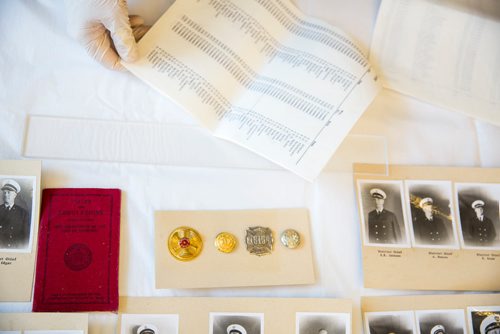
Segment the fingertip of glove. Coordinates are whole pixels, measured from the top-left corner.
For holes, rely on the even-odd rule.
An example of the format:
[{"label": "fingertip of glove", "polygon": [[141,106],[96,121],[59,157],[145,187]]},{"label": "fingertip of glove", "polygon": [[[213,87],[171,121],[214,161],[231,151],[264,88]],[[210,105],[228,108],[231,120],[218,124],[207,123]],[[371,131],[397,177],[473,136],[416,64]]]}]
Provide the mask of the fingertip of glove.
[{"label": "fingertip of glove", "polygon": [[114,63],[110,68],[112,70],[122,72],[127,72],[127,70],[121,63],[121,62],[117,61],[119,62]]},{"label": "fingertip of glove", "polygon": [[122,57],[124,61],[129,62],[133,62],[139,59],[139,54],[137,46],[133,45],[135,46],[130,47],[130,48],[126,54]]},{"label": "fingertip of glove", "polygon": [[139,55],[138,48],[131,30],[126,33],[120,33],[112,34],[113,42],[114,40],[114,45],[118,53],[123,60],[127,62],[132,62],[138,59]]}]

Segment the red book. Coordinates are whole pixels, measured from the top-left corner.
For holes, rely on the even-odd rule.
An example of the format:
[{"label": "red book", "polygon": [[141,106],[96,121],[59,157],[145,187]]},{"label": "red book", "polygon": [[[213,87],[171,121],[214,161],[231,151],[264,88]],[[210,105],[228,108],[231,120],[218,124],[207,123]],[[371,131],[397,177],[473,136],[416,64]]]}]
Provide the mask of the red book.
[{"label": "red book", "polygon": [[34,312],[76,312],[99,311],[116,311],[118,307],[118,264],[121,191],[117,189],[45,189],[42,196],[41,215],[33,306]]}]

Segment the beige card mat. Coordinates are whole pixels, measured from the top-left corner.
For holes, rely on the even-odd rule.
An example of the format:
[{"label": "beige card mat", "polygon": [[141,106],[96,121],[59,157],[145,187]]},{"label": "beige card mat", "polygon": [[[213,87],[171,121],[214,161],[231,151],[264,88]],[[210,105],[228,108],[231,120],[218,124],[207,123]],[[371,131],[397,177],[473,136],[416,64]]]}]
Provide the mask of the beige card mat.
[{"label": "beige card mat", "polygon": [[[500,294],[462,294],[458,295],[424,295],[387,297],[361,297],[361,309],[363,316],[364,334],[376,334],[381,332],[394,331],[400,333],[414,333],[451,334],[484,334],[481,330],[481,325],[485,328],[488,323],[495,322],[494,315],[500,315]],[[434,331],[431,329],[437,330],[442,325],[444,332]]]},{"label": "beige card mat", "polygon": [[31,301],[37,243],[37,237],[39,216],[41,161],[0,161],[0,205],[0,302],[9,301],[21,302]]},{"label": "beige card mat", "polygon": [[[307,209],[278,209],[272,210],[210,211],[171,211],[155,212],[155,236],[156,288],[194,288],[260,286],[311,284],[315,282],[308,213]],[[199,233],[203,242],[203,246],[199,256],[190,261],[179,261],[170,254],[167,244],[170,235],[174,229],[182,226],[191,227]],[[271,254],[260,256],[250,254],[246,247],[246,232],[248,228],[256,226],[271,228],[274,242]],[[222,232],[229,232],[237,238],[237,245],[232,253],[223,253],[215,247],[214,242],[217,235]],[[285,247],[280,241],[280,234],[287,229],[293,229],[299,232],[301,241],[299,247],[292,249]]]},{"label": "beige card mat", "polygon": [[9,334],[20,334],[24,331],[24,334],[48,334],[52,333],[67,334],[88,334],[88,314],[78,313],[0,313],[0,331],[13,331]]},{"label": "beige card mat", "polygon": [[194,333],[199,334],[227,334],[227,328],[233,325],[243,326],[247,334],[299,334],[318,333],[320,329],[325,329],[329,333],[347,334],[352,333],[359,333],[358,329],[352,330],[351,320],[352,308],[351,300],[343,299],[282,298],[128,298],[122,297],[120,301],[120,324],[117,334],[137,334],[137,329],[142,325],[149,325],[161,333],[178,334]]},{"label": "beige card mat", "polygon": [[[386,289],[459,290],[500,290],[500,186],[500,169],[472,168],[390,166],[385,174],[385,166],[375,165],[355,165],[355,185],[357,192],[363,257],[364,287]],[[489,215],[491,223],[473,223],[477,213],[480,206],[485,217]],[[377,198],[383,198],[383,213],[375,213]],[[427,228],[435,223],[436,228]]]}]

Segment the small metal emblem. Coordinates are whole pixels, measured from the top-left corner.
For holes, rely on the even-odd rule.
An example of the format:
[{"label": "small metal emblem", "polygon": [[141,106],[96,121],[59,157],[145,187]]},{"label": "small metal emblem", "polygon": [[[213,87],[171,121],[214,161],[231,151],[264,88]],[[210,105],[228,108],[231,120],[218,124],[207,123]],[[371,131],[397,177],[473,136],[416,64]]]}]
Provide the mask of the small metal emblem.
[{"label": "small metal emblem", "polygon": [[256,227],[249,227],[246,232],[246,243],[247,249],[250,253],[255,255],[260,256],[271,254],[273,247],[273,241],[274,243],[272,232],[270,228],[262,227],[258,226]]},{"label": "small metal emblem", "polygon": [[226,253],[231,253],[235,248],[237,244],[237,240],[235,236],[233,234],[226,232],[221,232],[216,236],[215,241],[214,243],[216,248],[221,252]]},{"label": "small metal emblem", "polygon": [[293,249],[297,248],[300,245],[301,241],[300,235],[296,230],[292,229],[288,229],[284,231],[283,231],[280,237],[280,240],[283,245],[288,248]]},{"label": "small metal emblem", "polygon": [[167,242],[169,250],[173,257],[181,261],[188,261],[192,260],[197,257],[200,253],[202,249],[203,243],[202,239],[199,233],[195,230],[189,227],[182,226],[175,229],[170,235]]}]

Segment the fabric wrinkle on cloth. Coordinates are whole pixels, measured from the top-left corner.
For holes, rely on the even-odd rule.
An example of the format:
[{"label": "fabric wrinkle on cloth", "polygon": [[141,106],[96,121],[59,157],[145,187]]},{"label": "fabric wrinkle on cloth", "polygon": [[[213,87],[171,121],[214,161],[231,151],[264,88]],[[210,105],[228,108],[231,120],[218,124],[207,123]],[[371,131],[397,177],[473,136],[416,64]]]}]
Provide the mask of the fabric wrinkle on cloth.
[{"label": "fabric wrinkle on cloth", "polygon": [[[311,184],[284,170],[207,167],[88,161],[43,159],[42,188],[57,187],[88,187],[119,188],[123,190],[119,291],[121,296],[192,296],[313,297],[352,298],[354,306],[353,322],[360,323],[359,297],[363,295],[415,294],[424,292],[371,290],[363,287],[360,229],[352,173],[345,171],[326,171]],[[198,126],[193,117],[128,73],[108,71],[87,56],[82,48],[67,35],[63,3],[46,0],[34,1],[0,2],[0,30],[11,32],[0,35],[0,120],[0,159],[22,159],[27,116],[41,116],[115,122],[157,123],[172,126]],[[223,210],[304,207],[309,208],[317,284],[309,286],[287,286],[268,288],[170,290],[156,290],[154,283],[154,210]],[[500,131],[497,127],[384,89],[355,125],[350,134],[384,137],[387,143],[388,163],[399,164],[498,167],[500,163],[499,149]],[[361,11],[368,17],[357,17],[347,22],[336,17],[339,13],[323,10],[345,5],[343,12],[358,15],[354,3],[298,0],[296,4],[308,14],[320,17],[348,32],[357,32],[367,50],[369,39],[360,35],[369,27],[351,29],[359,21],[373,22],[374,10]],[[90,330],[113,334],[116,316],[91,315]],[[0,306],[2,312],[31,311],[30,303],[5,303]],[[165,9],[167,1],[144,0],[145,7]],[[147,9],[136,13],[145,16],[147,22],[160,13],[152,13]],[[139,0],[130,2],[129,8],[139,10],[143,3]]]}]

